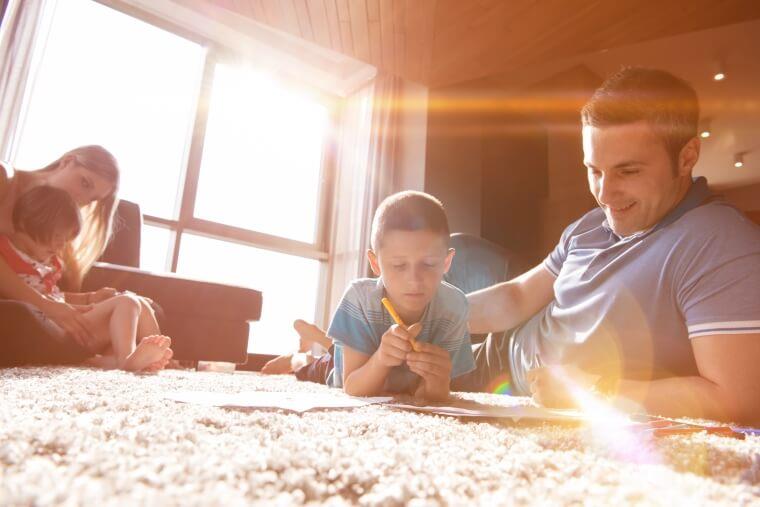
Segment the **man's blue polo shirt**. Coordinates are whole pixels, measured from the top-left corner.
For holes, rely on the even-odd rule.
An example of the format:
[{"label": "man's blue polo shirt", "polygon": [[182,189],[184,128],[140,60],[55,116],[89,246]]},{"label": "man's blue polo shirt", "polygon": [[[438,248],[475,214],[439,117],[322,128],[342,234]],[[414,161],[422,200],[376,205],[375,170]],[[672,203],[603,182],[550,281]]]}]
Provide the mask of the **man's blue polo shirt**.
[{"label": "man's blue polo shirt", "polygon": [[591,372],[645,380],[664,377],[698,375],[690,339],[708,335],[747,333],[760,333],[760,229],[735,208],[711,196],[705,178],[697,178],[682,201],[652,229],[626,237],[617,236],[609,227],[602,209],[596,208],[565,229],[558,244],[544,262],[544,267],[556,277],[554,284],[555,299],[545,308],[516,330],[510,343],[510,363],[514,384],[519,393],[528,394],[525,372],[540,364],[573,364]]}]

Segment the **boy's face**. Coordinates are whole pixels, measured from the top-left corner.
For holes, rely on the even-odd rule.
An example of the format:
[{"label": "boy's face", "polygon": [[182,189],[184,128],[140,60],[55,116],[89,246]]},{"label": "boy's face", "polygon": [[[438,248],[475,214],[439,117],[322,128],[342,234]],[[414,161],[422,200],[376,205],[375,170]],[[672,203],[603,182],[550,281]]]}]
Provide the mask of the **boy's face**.
[{"label": "boy's face", "polygon": [[[416,231],[393,230],[385,234],[377,252],[368,251],[368,258],[375,275],[382,276],[387,295],[400,315],[410,318],[419,319],[428,303],[432,300],[438,289],[444,274],[449,270],[454,254],[454,249],[447,249],[445,242],[439,233],[424,230]],[[415,322],[405,322],[409,326]]]},{"label": "boy's face", "polygon": [[69,234],[55,234],[50,244],[46,244],[36,241],[26,233],[16,232],[13,237],[15,245],[26,254],[38,261],[45,262],[55,255],[59,255],[67,242],[71,239]]}]

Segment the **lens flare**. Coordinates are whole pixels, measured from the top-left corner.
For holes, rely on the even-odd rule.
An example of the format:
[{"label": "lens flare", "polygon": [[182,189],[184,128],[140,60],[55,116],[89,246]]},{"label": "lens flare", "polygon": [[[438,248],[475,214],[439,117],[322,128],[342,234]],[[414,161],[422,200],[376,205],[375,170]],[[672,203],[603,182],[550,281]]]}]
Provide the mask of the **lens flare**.
[{"label": "lens flare", "polygon": [[488,385],[487,392],[495,394],[508,395],[512,395],[513,391],[511,382],[511,378],[507,375],[501,375],[494,378]]}]

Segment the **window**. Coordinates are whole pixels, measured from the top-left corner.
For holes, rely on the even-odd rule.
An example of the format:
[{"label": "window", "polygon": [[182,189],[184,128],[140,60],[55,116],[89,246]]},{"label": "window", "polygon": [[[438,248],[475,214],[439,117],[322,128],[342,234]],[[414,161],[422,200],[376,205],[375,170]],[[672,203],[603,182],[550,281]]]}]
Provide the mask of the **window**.
[{"label": "window", "polygon": [[295,318],[314,320],[327,258],[324,224],[327,210],[323,203],[329,178],[326,172],[333,103],[332,99],[284,78],[272,75],[229,49],[198,37],[191,40],[179,35],[168,25],[159,27],[91,0],[57,2],[49,34],[35,49],[36,69],[25,93],[24,106],[13,148],[15,166],[27,169],[42,167],[73,147],[86,144],[102,144],[115,154],[123,171],[119,196],[139,203],[145,218],[141,249],[141,268],[153,271],[171,270],[183,275],[256,288],[266,295],[261,321],[252,325],[249,352],[278,354],[293,350],[298,342],[291,325]]}]

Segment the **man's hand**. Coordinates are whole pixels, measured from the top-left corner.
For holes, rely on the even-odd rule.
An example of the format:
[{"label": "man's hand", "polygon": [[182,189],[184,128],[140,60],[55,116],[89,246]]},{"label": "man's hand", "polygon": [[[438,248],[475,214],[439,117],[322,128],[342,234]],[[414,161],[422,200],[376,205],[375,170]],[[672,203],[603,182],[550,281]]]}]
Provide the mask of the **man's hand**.
[{"label": "man's hand", "polygon": [[450,378],[452,366],[450,355],[446,350],[435,345],[423,342],[417,342],[418,351],[408,353],[405,359],[410,370],[421,377],[420,384],[414,396],[436,401],[442,401],[448,398],[450,390]]},{"label": "man's hand", "polygon": [[95,334],[90,322],[82,315],[92,308],[90,305],[70,305],[66,303],[49,300],[41,309],[45,315],[58,325],[65,331],[81,346],[89,349],[90,343],[95,339]]},{"label": "man's hand", "polygon": [[411,351],[412,349],[410,340],[416,338],[421,329],[420,324],[415,324],[406,329],[398,325],[391,326],[382,337],[380,346],[376,352],[378,364],[388,368],[397,366],[403,363],[406,359],[407,353]]},{"label": "man's hand", "polygon": [[527,372],[527,379],[530,385],[530,391],[534,401],[543,406],[558,408],[568,408],[578,406],[578,394],[586,392],[590,392],[600,377],[583,371],[574,366],[568,365],[552,365],[532,369]]},{"label": "man's hand", "polygon": [[104,287],[102,288],[90,293],[89,303],[94,304],[104,301],[113,297],[121,293],[116,289],[109,287]]}]

